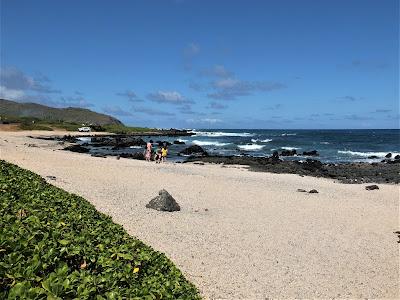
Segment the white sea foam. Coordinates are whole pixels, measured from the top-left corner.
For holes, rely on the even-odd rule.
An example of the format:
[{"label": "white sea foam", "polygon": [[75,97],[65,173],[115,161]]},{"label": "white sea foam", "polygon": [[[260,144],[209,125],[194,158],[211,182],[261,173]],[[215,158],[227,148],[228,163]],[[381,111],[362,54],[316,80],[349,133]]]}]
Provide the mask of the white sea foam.
[{"label": "white sea foam", "polygon": [[91,137],[78,137],[77,139],[84,142],[91,142]]},{"label": "white sea foam", "polygon": [[326,145],[331,143],[328,142],[320,142],[320,144],[325,144]]},{"label": "white sea foam", "polygon": [[[384,158],[389,152],[366,152],[348,151],[343,151],[339,150],[338,153],[343,154],[347,154],[349,155],[363,157],[376,156],[380,158]],[[400,154],[400,153],[398,153],[390,152],[392,153],[392,157]]]},{"label": "white sea foam", "polygon": [[280,147],[281,149],[288,150],[297,150],[302,148],[292,147]]},{"label": "white sea foam", "polygon": [[214,146],[221,147],[229,145],[231,143],[223,143],[216,141],[207,141],[193,140],[192,143],[201,146]]},{"label": "white sea foam", "polygon": [[129,148],[136,149],[140,149],[143,147],[139,146],[131,146]]},{"label": "white sea foam", "polygon": [[217,132],[195,131],[195,130],[191,132],[196,134],[194,135],[198,136],[217,137],[248,137],[256,135],[252,133],[243,132],[239,133],[235,132]]},{"label": "white sea foam", "polygon": [[254,143],[260,142],[265,143],[270,142],[273,140],[271,139],[266,139],[262,140],[258,139],[252,139],[250,140]]},{"label": "white sea foam", "polygon": [[179,142],[185,142],[185,143],[189,140],[183,139],[178,139]]},{"label": "white sea foam", "polygon": [[245,151],[254,151],[263,149],[266,146],[264,145],[251,144],[249,145],[238,145],[238,148]]},{"label": "white sea foam", "polygon": [[285,133],[281,134],[281,136],[294,136],[298,134],[296,133]]}]

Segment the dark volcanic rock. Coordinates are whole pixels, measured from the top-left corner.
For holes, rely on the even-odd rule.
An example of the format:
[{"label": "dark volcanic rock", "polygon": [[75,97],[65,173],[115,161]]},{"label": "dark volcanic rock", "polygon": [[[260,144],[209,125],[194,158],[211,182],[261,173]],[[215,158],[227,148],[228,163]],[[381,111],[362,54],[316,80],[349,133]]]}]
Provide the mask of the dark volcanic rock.
[{"label": "dark volcanic rock", "polygon": [[385,157],[387,158],[391,158],[392,157],[392,153],[388,153],[388,155],[387,153]]},{"label": "dark volcanic rock", "polygon": [[95,153],[91,154],[92,157],[96,157],[105,158],[107,157],[107,155],[99,153]]},{"label": "dark volcanic rock", "polygon": [[170,142],[166,141],[156,141],[156,142],[160,147],[165,145],[168,146],[172,145]]},{"label": "dark volcanic rock", "polygon": [[308,192],[306,190],[302,189],[297,189],[297,192]]},{"label": "dark volcanic rock", "polygon": [[397,155],[393,158],[396,160],[400,160],[400,155]]},{"label": "dark volcanic rock", "polygon": [[319,193],[317,190],[313,189],[308,192],[310,193]]},{"label": "dark volcanic rock", "polygon": [[199,156],[208,156],[208,153],[201,147],[197,145],[192,145],[185,149],[180,152],[180,154],[184,155]]},{"label": "dark volcanic rock", "polygon": [[373,190],[378,189],[380,188],[376,185],[368,185],[370,186],[366,186],[365,189],[368,190]]},{"label": "dark volcanic rock", "polygon": [[144,160],[145,158],[143,153],[139,152],[135,153],[123,153],[119,154],[120,159],[121,157],[124,158],[128,158],[140,160]]},{"label": "dark volcanic rock", "polygon": [[89,149],[81,146],[82,145],[71,145],[66,147],[62,150],[66,150],[74,152],[83,153],[88,153],[89,151]]},{"label": "dark volcanic rock", "polygon": [[368,156],[368,159],[377,159],[378,157],[379,156],[371,155],[373,156]]},{"label": "dark volcanic rock", "polygon": [[319,153],[315,150],[311,150],[313,151],[304,151],[303,154],[305,156],[319,156]]},{"label": "dark volcanic rock", "polygon": [[308,159],[304,162],[294,161],[284,161],[280,160],[276,152],[272,156],[268,157],[234,156],[217,156],[193,157],[187,159],[187,162],[201,161],[211,163],[230,165],[248,165],[250,170],[255,171],[267,172],[283,174],[298,174],[301,176],[309,176],[329,178],[338,180],[339,182],[351,184],[372,183],[400,183],[400,177],[399,166],[400,160],[393,160],[386,163],[340,163],[336,164],[328,163],[324,164],[317,160]]},{"label": "dark volcanic rock", "polygon": [[294,148],[293,150],[284,150],[281,152],[281,156],[293,156],[297,155],[297,152]]},{"label": "dark volcanic rock", "polygon": [[301,163],[302,168],[309,171],[315,172],[315,171],[320,169],[324,166],[323,165],[320,161],[316,160],[308,159],[306,161]]},{"label": "dark volcanic rock", "polygon": [[146,206],[146,208],[149,208],[154,209],[160,211],[166,211],[171,212],[176,211],[180,211],[180,207],[178,203],[175,200],[167,191],[163,189],[163,190],[159,191],[159,195],[151,200]]},{"label": "dark volcanic rock", "polygon": [[185,142],[176,140],[172,143],[175,144],[185,144]]}]

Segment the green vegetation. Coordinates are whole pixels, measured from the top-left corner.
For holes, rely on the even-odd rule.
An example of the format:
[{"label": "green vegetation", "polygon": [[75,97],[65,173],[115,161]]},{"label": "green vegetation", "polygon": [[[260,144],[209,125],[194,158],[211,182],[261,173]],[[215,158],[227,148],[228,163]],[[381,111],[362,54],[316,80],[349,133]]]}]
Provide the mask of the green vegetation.
[{"label": "green vegetation", "polygon": [[121,121],[111,116],[95,112],[88,109],[72,107],[64,108],[56,108],[34,103],[21,103],[4,99],[0,99],[0,117],[7,116],[26,117],[35,118],[49,122],[63,122],[79,124],[83,123],[88,124],[110,125],[112,124],[119,125],[123,125]]},{"label": "green vegetation", "polygon": [[[4,116],[3,115],[2,120],[8,123],[18,123],[21,130],[45,130],[64,129],[68,131],[78,131],[78,127],[82,127],[82,124],[72,123],[71,122],[59,121],[43,120],[38,118],[28,117]],[[114,124],[110,125],[91,125],[92,131],[97,132],[102,132],[106,131],[112,133],[120,134],[124,134],[140,132],[155,132],[158,130],[149,128],[139,127],[131,127],[123,125]]]},{"label": "green vegetation", "polygon": [[44,179],[31,172],[0,160],[0,299],[70,299],[74,298],[85,299],[200,299],[197,289],[185,279],[183,275],[165,255],[155,251],[138,240],[129,236],[121,226],[113,223],[110,217],[98,212],[92,205],[82,198],[46,183]]}]

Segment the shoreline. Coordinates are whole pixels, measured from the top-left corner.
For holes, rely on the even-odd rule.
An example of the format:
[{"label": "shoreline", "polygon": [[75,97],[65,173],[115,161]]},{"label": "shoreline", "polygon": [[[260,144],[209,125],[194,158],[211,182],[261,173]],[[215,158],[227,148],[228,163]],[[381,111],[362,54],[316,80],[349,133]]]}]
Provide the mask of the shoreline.
[{"label": "shoreline", "polygon": [[[266,297],[277,298],[399,298],[398,237],[393,232],[398,231],[399,185],[379,184],[380,190],[367,191],[364,184],[351,185],[334,183],[332,179],[262,172],[249,172],[244,166],[207,164],[203,165],[166,163],[156,164],[131,159],[99,158],[61,150],[62,146],[53,141],[41,140],[35,141],[36,147],[30,146],[32,139],[26,138],[33,132],[8,132],[0,137],[0,157],[43,176],[54,176],[55,180],[47,178],[47,181],[65,190],[82,196],[95,205],[98,210],[109,215],[132,235],[137,237],[157,250],[165,253],[200,290],[205,299],[226,298],[241,298],[262,299]],[[181,212],[163,213],[148,209],[144,206],[164,187],[181,205]],[[318,190],[319,194],[299,193],[297,189]]]},{"label": "shoreline", "polygon": [[[399,169],[400,163],[400,159],[397,155],[394,159],[385,159],[380,162],[340,162],[334,163],[320,162],[315,155],[302,160],[283,160],[282,157],[293,156],[295,155],[290,155],[290,151],[284,151],[280,156],[277,152],[271,156],[259,157],[249,156],[230,156],[210,155],[203,149],[199,146],[195,146],[200,153],[193,152],[192,155],[185,156],[181,163],[195,162],[196,163],[207,163],[223,165],[240,165],[247,166],[250,171],[275,173],[284,174],[296,174],[302,176],[322,177],[332,179],[344,183],[352,184],[367,183],[387,183],[400,184],[400,174]],[[52,135],[45,137],[39,137],[40,139],[57,141],[61,143],[67,142],[71,144],[63,149],[74,152],[91,154],[91,156],[100,157],[120,157],[141,160],[145,160],[144,156],[141,152],[134,153],[118,152],[112,153],[112,150],[119,150],[131,146],[142,147],[147,143],[138,137],[150,137],[146,134],[124,135],[110,134],[105,134],[99,135],[66,135],[62,136]],[[90,149],[102,147],[104,146],[113,147],[108,153],[89,153]],[[79,137],[88,137],[92,138],[91,145],[86,143],[82,144],[77,143]],[[158,136],[171,136],[170,134],[166,134]],[[162,140],[155,143],[162,143]],[[38,137],[30,136],[32,138],[38,138]],[[92,139],[97,139],[94,143]],[[318,155],[316,151],[313,153]]]}]

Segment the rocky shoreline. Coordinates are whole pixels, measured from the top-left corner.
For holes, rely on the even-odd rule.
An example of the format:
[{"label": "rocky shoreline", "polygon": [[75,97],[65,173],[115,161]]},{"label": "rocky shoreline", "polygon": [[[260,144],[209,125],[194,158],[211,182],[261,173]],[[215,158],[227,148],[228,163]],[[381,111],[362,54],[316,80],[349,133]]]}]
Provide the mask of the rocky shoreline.
[{"label": "rocky shoreline", "polygon": [[377,163],[366,163],[362,162],[358,163],[323,163],[318,160],[310,159],[303,161],[283,161],[276,155],[268,157],[232,156],[212,156],[192,157],[188,158],[186,162],[198,162],[219,164],[226,165],[244,165],[249,166],[251,171],[267,172],[283,174],[297,174],[301,176],[309,176],[329,178],[337,180],[342,183],[351,183],[355,184],[366,183],[400,183],[400,159],[391,160],[387,160]]},{"label": "rocky shoreline", "polygon": [[[392,183],[396,184],[400,183],[400,156],[393,157],[389,153],[382,162],[369,163],[365,162],[349,163],[323,163],[317,159],[295,160],[283,160],[279,157],[295,156],[294,151],[274,152],[272,156],[266,157],[238,156],[221,156],[209,155],[202,147],[195,145],[191,145],[178,154],[187,157],[184,163],[190,162],[199,163],[209,163],[227,165],[242,165],[249,166],[250,171],[278,173],[281,174],[297,174],[301,176],[310,176],[328,178],[336,180],[342,183]],[[31,137],[41,139],[58,141],[61,145],[67,143],[63,150],[81,153],[89,153],[88,143],[78,144],[79,138],[86,137],[91,138],[90,147],[112,147],[112,151],[134,146],[144,147],[147,143],[141,138],[148,135],[138,134],[136,135],[120,135],[74,136],[69,135],[61,136],[37,137]],[[141,153],[129,153],[107,154],[92,153],[91,155],[97,157],[102,157],[113,156],[117,158],[126,158],[144,160],[144,155]],[[318,154],[315,150],[305,153],[316,158]],[[168,142],[162,141],[153,142],[160,145]],[[176,136],[169,132],[163,136]],[[179,133],[189,135],[190,133],[185,131]]]}]

